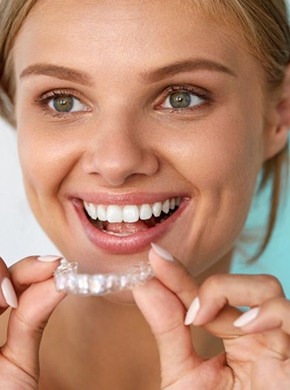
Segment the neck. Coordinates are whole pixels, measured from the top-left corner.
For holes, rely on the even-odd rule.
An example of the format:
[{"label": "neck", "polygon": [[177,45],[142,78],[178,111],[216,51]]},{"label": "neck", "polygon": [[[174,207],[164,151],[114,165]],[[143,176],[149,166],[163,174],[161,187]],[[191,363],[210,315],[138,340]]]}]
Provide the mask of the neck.
[{"label": "neck", "polygon": [[[159,359],[157,349],[149,327],[135,305],[128,305],[113,303],[102,298],[90,297],[79,297],[69,296],[58,308],[49,322],[42,348],[42,384],[41,389],[60,388],[93,388],[109,388],[136,390],[136,383],[140,383],[140,390],[160,388],[159,383]],[[51,372],[57,372],[57,386],[50,382],[50,386],[45,385],[51,380]]]}]

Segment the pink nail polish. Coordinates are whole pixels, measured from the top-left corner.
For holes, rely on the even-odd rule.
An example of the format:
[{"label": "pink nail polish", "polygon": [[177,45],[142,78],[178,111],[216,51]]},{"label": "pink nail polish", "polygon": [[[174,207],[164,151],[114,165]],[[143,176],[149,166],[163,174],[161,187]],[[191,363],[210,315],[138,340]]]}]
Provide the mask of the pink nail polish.
[{"label": "pink nail polish", "polygon": [[196,297],[191,304],[186,315],[184,323],[185,325],[189,325],[193,323],[194,323],[195,320],[198,312],[200,308],[200,301],[198,297]]},{"label": "pink nail polish", "polygon": [[18,305],[17,298],[15,291],[11,282],[8,278],[4,278],[2,281],[1,286],[2,292],[5,300],[7,304],[13,308],[17,308]]},{"label": "pink nail polish", "polygon": [[251,322],[255,320],[259,314],[260,311],[259,308],[254,308],[250,310],[241,315],[238,319],[235,320],[233,324],[236,327],[243,327],[247,325]]},{"label": "pink nail polish", "polygon": [[61,256],[51,255],[48,255],[44,256],[39,256],[37,259],[38,261],[43,262],[52,262],[62,259],[62,257]]},{"label": "pink nail polish", "polygon": [[154,243],[151,243],[151,246],[156,253],[164,260],[168,261],[169,262],[174,262],[174,258],[173,257],[170,253],[160,246]]}]

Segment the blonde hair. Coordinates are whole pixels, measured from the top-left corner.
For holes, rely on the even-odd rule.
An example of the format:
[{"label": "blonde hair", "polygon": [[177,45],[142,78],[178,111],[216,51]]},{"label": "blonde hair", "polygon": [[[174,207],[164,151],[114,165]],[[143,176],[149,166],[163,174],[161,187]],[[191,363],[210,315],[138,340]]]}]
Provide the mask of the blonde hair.
[{"label": "blonde hair", "polygon": [[[223,25],[237,31],[245,41],[250,52],[258,59],[266,73],[266,87],[269,92],[277,91],[283,84],[285,73],[285,69],[290,60],[290,36],[286,2],[282,0],[188,0],[184,2],[180,2],[180,6],[186,4],[189,9],[199,10],[214,21],[222,21]],[[9,123],[15,126],[13,99],[15,86],[13,80],[13,64],[11,53],[16,36],[28,14],[38,0],[0,0],[0,115],[6,119]],[[272,185],[271,205],[267,230],[262,244],[256,257],[262,253],[269,242],[277,216],[281,191],[283,166],[287,160],[287,148],[283,149],[280,153],[264,164],[261,185],[261,189],[270,181]]]}]

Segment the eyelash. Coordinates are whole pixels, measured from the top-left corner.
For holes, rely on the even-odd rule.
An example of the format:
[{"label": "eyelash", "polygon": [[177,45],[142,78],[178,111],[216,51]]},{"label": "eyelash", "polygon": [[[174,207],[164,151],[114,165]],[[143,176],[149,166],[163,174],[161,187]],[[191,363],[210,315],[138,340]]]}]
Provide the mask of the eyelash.
[{"label": "eyelash", "polygon": [[[76,91],[64,90],[53,90],[43,94],[35,100],[35,102],[47,115],[58,118],[62,118],[71,115],[77,115],[83,112],[87,112],[90,111],[89,106],[85,103],[83,103],[83,99]],[[55,110],[52,109],[48,106],[51,101],[56,98],[60,98],[61,97],[71,97],[78,100],[85,106],[88,108],[87,110],[70,112],[59,112]]]},{"label": "eyelash", "polygon": [[[206,90],[201,88],[195,87],[188,85],[175,85],[167,88],[162,94],[162,102],[158,104],[157,109],[160,110],[168,110],[173,113],[179,114],[188,113],[188,111],[192,111],[200,109],[208,105],[214,101],[210,93]],[[182,108],[166,108],[162,107],[168,97],[172,94],[178,92],[182,92],[189,93],[204,101],[192,107]]]},{"label": "eyelash", "polygon": [[[180,114],[188,113],[188,111],[194,111],[202,108],[210,104],[213,100],[209,92],[203,89],[191,86],[185,85],[174,85],[165,89],[162,93],[161,97],[162,101],[156,105],[156,109],[159,111],[170,111],[171,113]],[[57,118],[62,118],[66,117],[70,115],[77,115],[86,112],[90,111],[90,107],[81,100],[83,99],[76,91],[64,90],[53,90],[43,94],[34,101],[47,115]],[[170,108],[162,107],[165,103],[166,99],[170,97],[170,95],[177,92],[182,92],[189,93],[203,100],[203,102],[192,107],[180,108]],[[71,97],[78,100],[85,106],[89,109],[84,110],[65,112],[59,112],[53,109],[48,106],[51,101],[55,98],[59,98],[62,97]]]}]

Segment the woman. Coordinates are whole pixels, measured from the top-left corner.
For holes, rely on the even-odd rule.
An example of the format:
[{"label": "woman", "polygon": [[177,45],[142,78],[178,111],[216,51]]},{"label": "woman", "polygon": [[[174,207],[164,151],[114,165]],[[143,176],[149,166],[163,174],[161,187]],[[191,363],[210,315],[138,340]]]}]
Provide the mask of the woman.
[{"label": "woman", "polygon": [[[28,257],[8,269],[1,263],[2,311],[12,305],[11,317],[7,322],[7,341],[1,350],[0,379],[2,388],[20,389],[213,389],[288,389],[290,385],[289,354],[290,306],[278,281],[270,276],[244,276],[228,274],[230,263],[253,197],[258,174],[263,167],[265,180],[274,175],[271,229],[277,208],[281,171],[285,155],[289,122],[289,60],[290,38],[284,1],[271,0],[201,1],[157,1],[105,1],[1,0],[1,55],[2,115],[17,127],[19,153],[27,196],[36,219],[67,260],[78,262],[82,271],[90,274],[122,273],[148,259],[156,277],[130,291],[124,291],[102,297],[81,297],[56,291],[51,275],[59,264],[60,256]],[[250,310],[243,315],[236,306],[250,306]]]}]

